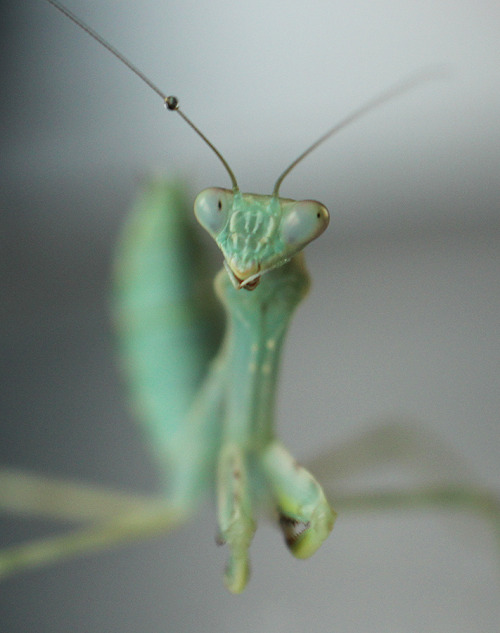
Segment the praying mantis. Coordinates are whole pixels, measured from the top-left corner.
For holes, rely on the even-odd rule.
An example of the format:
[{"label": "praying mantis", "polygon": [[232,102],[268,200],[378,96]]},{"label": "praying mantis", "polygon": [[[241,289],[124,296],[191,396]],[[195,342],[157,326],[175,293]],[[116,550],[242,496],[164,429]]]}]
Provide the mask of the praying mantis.
[{"label": "praying mantis", "polygon": [[[154,306],[143,302],[145,266],[150,265],[149,274],[160,275],[178,265],[182,255],[173,251],[158,253],[148,263],[145,242],[130,243],[142,230],[152,238],[161,238],[163,229],[172,237],[186,213],[176,189],[161,181],[151,184],[144,194],[118,253],[116,271],[115,319],[121,332],[124,363],[138,394],[132,397],[139,414],[149,425],[147,432],[160,469],[165,471],[165,487],[170,493],[165,504],[147,504],[79,534],[54,540],[43,549],[15,549],[3,558],[5,572],[53,560],[123,540],[162,532],[180,524],[191,516],[208,482],[214,481],[218,499],[220,540],[230,549],[230,561],[224,579],[229,590],[238,594],[246,586],[249,570],[247,550],[255,528],[253,506],[261,493],[271,499],[287,542],[295,555],[305,557],[315,552],[332,529],[334,514],[318,483],[306,470],[300,468],[274,437],[272,426],[273,397],[280,351],[289,318],[296,304],[306,291],[308,281],[300,251],[303,246],[321,233],[327,226],[327,212],[320,203],[280,201],[278,195],[281,181],[303,154],[278,178],[272,196],[249,196],[240,193],[233,175],[231,190],[211,189],[201,193],[195,204],[195,212],[200,222],[219,243],[225,259],[225,268],[216,279],[217,292],[227,307],[230,326],[222,354],[213,361],[209,377],[195,396],[187,394],[186,399],[196,401],[185,423],[166,440],[163,425],[154,426],[161,416],[147,412],[157,406],[149,372],[158,376],[155,363],[140,368],[140,358],[147,358],[162,346],[149,322],[161,321]],[[232,229],[253,223],[251,235],[264,224],[262,216],[270,217],[271,228],[254,239],[265,249],[280,226],[284,231],[279,236],[285,247],[278,255],[273,250],[266,260],[257,260],[246,253],[242,263],[237,259],[248,236],[242,237]],[[141,319],[154,340],[145,343],[133,338],[131,332]],[[398,86],[355,113],[349,121],[408,86]],[[193,340],[180,341],[175,336],[172,341],[185,356],[196,353]],[[189,379],[182,374],[174,391],[186,393]],[[173,100],[160,93],[168,108],[184,116]],[[281,307],[276,284],[284,284],[287,302]],[[193,309],[190,305],[177,319],[193,318]],[[158,259],[175,258],[158,268]],[[141,344],[148,347],[147,353],[136,353]],[[136,309],[146,311],[147,315],[137,316]],[[273,313],[269,322],[262,316]],[[220,228],[227,233],[221,237]]]}]

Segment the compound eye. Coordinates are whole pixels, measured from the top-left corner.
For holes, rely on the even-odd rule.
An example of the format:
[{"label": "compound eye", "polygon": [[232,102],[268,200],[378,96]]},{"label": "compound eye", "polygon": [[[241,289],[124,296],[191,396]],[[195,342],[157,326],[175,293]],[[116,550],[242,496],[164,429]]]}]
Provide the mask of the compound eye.
[{"label": "compound eye", "polygon": [[208,188],[199,193],[195,200],[194,207],[195,216],[200,224],[214,237],[224,228],[233,202],[233,194],[230,190],[219,188]]},{"label": "compound eye", "polygon": [[329,223],[329,213],[325,206],[315,201],[307,200],[296,202],[285,214],[282,223],[281,232],[284,242],[291,247],[296,248],[301,248],[324,232]]}]

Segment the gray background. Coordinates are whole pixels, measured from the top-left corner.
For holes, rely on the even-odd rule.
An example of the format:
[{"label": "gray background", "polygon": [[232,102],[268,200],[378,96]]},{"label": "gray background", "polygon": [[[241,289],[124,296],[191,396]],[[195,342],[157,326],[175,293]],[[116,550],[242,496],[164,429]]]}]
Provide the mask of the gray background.
[{"label": "gray background", "polygon": [[[331,229],[307,254],[315,286],[290,330],[279,399],[279,429],[291,448],[303,461],[391,420],[422,432],[429,449],[445,445],[458,459],[435,458],[437,476],[466,478],[498,489],[500,481],[499,366],[500,38],[499,3],[490,1],[260,2],[82,1],[67,3],[170,93],[179,95],[185,110],[225,154],[245,191],[269,192],[278,173],[325,129],[393,82],[420,68],[442,63],[450,67],[449,79],[426,84],[364,118],[317,151],[284,182],[283,196],[321,199],[332,211]],[[229,184],[219,164],[181,120],[163,111],[159,98],[47,4],[35,1],[2,3],[1,195],[0,200],[2,288],[2,463],[35,471],[142,492],[154,491],[155,474],[123,402],[112,356],[112,337],[107,318],[108,274],[113,242],[140,177],[154,168],[187,178],[194,194],[204,186]],[[13,578],[2,586],[0,612],[1,631],[216,632],[497,632],[500,619],[498,561],[489,527],[468,515],[422,512],[340,516],[331,538],[314,558],[306,563],[290,558],[276,530],[262,521],[252,548],[253,577],[247,591],[237,599],[224,592],[220,576],[226,552],[214,547],[215,516],[208,503],[195,522],[170,537]],[[0,524],[7,543],[49,533],[56,527],[48,522],[6,519]],[[352,480],[360,486],[411,481],[394,466]],[[415,477],[430,476],[428,465],[415,468]]]}]

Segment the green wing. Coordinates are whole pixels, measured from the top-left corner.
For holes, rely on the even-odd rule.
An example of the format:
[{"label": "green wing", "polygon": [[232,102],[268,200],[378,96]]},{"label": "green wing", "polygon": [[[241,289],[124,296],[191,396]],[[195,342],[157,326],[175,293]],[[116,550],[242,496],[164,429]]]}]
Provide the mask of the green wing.
[{"label": "green wing", "polygon": [[114,272],[113,312],[118,338],[118,353],[134,412],[142,424],[146,440],[159,461],[165,477],[169,478],[168,466],[181,446],[186,446],[186,434],[192,431],[185,425],[185,419],[209,362],[220,342],[223,320],[222,312],[213,295],[212,276],[201,241],[195,232],[192,213],[183,190],[178,183],[156,180],[149,183],[139,195],[118,244]]}]

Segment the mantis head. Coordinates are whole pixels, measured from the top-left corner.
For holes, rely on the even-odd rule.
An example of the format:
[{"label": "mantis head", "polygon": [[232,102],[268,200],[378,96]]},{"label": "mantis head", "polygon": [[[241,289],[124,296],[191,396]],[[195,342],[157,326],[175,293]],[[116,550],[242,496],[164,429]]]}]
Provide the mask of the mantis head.
[{"label": "mantis head", "polygon": [[210,188],[202,191],[195,200],[194,210],[198,221],[214,239],[224,255],[224,264],[231,280],[236,288],[245,288],[250,290],[256,287],[262,274],[286,263],[327,228],[329,221],[329,213],[324,205],[313,200],[297,201],[280,198],[275,195],[243,194],[238,191],[220,188]]}]

